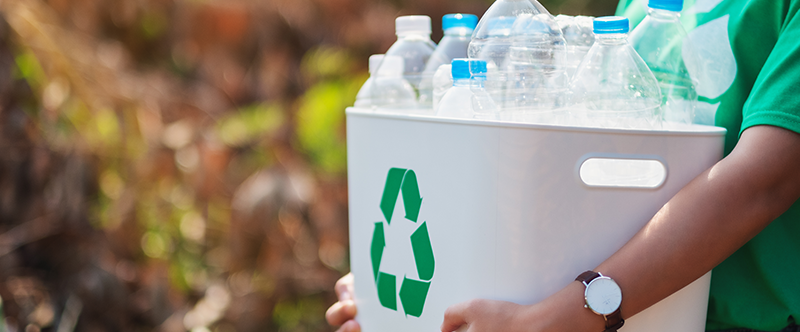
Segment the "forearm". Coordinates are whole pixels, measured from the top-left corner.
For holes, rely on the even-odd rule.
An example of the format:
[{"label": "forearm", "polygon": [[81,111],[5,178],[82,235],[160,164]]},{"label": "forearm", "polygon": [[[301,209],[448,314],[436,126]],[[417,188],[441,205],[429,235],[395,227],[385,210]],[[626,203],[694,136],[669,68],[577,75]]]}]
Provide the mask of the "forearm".
[{"label": "forearm", "polygon": [[695,179],[668,202],[640,232],[620,250],[596,269],[616,278],[625,295],[621,309],[625,317],[630,317],[685,286],[717,265],[756,235],[773,220],[788,209],[800,196],[800,168],[799,151],[800,135],[773,127],[753,127],[744,132],[737,148],[725,159]]}]

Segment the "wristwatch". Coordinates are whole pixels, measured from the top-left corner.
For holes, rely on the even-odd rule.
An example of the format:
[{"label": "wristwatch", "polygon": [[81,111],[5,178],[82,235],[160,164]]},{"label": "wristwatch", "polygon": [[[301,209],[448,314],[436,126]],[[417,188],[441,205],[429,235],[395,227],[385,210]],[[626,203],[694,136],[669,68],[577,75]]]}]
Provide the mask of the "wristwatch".
[{"label": "wristwatch", "polygon": [[584,295],[585,301],[584,307],[589,309],[593,312],[604,317],[605,321],[605,328],[604,332],[615,332],[623,326],[624,322],[620,312],[620,308],[622,297],[621,289],[614,280],[597,272],[591,271],[587,271],[580,274],[575,280],[583,283],[586,287]]}]

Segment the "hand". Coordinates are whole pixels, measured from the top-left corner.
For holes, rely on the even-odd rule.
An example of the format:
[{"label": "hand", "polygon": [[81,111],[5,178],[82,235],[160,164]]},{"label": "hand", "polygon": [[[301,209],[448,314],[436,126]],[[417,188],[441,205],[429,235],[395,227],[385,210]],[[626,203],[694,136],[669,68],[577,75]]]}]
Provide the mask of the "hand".
[{"label": "hand", "polygon": [[353,277],[352,273],[348,273],[336,282],[335,289],[339,301],[335,303],[326,311],[326,318],[329,324],[336,326],[341,326],[336,332],[360,332],[361,330],[359,325],[354,319],[357,313],[357,311],[353,297]]},{"label": "hand", "polygon": [[531,326],[523,323],[530,316],[526,312],[529,308],[525,306],[503,301],[477,299],[453,305],[446,310],[445,314],[444,321],[441,327],[441,332],[450,332],[454,331],[463,332],[476,332],[499,331],[507,332],[518,331],[527,331],[531,330]]},{"label": "hand", "polygon": [[447,309],[445,313],[444,322],[441,327],[441,332],[480,332],[493,331],[514,332],[518,331],[579,332],[603,331],[605,322],[602,317],[593,313],[584,307],[584,285],[578,282],[572,282],[566,287],[540,302],[532,305],[520,305],[509,302],[492,300],[473,300],[453,305]]}]

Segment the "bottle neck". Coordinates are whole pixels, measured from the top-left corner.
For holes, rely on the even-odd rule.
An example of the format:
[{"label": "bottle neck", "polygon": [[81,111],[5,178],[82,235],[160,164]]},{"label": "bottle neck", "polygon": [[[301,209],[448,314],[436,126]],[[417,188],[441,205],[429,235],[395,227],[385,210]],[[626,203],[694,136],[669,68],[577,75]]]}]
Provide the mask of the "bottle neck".
[{"label": "bottle neck", "polygon": [[471,36],[474,30],[466,27],[454,27],[444,30],[444,35],[447,36]]},{"label": "bottle neck", "polygon": [[613,33],[609,34],[596,34],[595,36],[598,43],[605,45],[618,45],[627,43],[627,39],[628,35],[627,33]]},{"label": "bottle neck", "polygon": [[428,32],[416,31],[411,31],[409,32],[404,32],[396,33],[398,39],[404,39],[425,40],[429,40],[430,38],[430,33]]},{"label": "bottle neck", "polygon": [[470,86],[471,80],[468,78],[460,78],[458,79],[454,79],[453,84],[454,87],[458,86],[459,87]]},{"label": "bottle neck", "polygon": [[654,19],[662,21],[675,21],[679,20],[680,16],[680,12],[676,12],[668,10],[652,8],[648,7],[647,12],[648,12],[648,16]]}]

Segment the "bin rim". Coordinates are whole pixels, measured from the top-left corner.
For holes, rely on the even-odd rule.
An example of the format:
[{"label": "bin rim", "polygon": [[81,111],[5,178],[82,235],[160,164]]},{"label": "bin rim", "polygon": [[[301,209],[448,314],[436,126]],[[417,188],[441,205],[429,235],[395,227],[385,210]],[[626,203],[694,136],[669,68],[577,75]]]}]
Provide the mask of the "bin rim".
[{"label": "bin rim", "polygon": [[[647,130],[641,129],[605,128],[574,126],[551,124],[540,124],[493,120],[438,117],[434,115],[407,113],[393,113],[377,111],[371,108],[355,107],[348,107],[345,112],[347,116],[382,118],[406,121],[441,123],[475,126],[522,128],[551,131],[558,131],[611,134],[661,136],[725,136],[728,130],[722,127],[694,124],[690,125],[676,124],[671,124],[671,128]],[[405,111],[398,108],[400,112]]]}]

